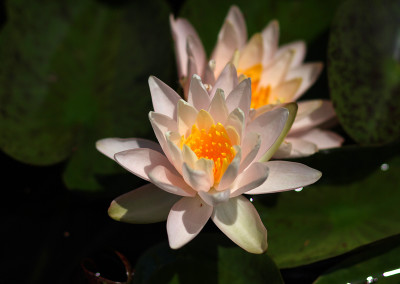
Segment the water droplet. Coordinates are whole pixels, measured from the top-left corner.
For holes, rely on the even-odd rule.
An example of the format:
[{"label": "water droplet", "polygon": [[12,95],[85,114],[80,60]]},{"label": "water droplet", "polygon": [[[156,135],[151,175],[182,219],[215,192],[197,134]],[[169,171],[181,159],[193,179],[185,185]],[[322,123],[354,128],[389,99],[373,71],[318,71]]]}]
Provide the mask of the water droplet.
[{"label": "water droplet", "polygon": [[303,187],[301,187],[294,190],[297,192],[299,192],[303,190]]},{"label": "water droplet", "polygon": [[252,198],[249,199],[251,203],[252,202],[255,200]]},{"label": "water droplet", "polygon": [[400,268],[398,269],[397,269],[385,272],[383,274],[384,277],[388,277],[393,275],[398,274],[400,273]]},{"label": "water droplet", "polygon": [[96,275],[94,276],[99,277],[100,276],[100,272],[98,272],[94,274]]},{"label": "water droplet", "polygon": [[380,168],[381,168],[382,171],[387,171],[389,169],[389,165],[387,163],[383,163]]}]

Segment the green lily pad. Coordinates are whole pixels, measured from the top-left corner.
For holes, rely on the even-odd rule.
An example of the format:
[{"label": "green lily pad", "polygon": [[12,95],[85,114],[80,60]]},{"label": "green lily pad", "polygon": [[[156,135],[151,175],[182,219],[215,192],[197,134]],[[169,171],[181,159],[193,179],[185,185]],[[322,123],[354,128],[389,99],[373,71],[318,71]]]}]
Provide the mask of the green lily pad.
[{"label": "green lily pad", "polygon": [[400,117],[400,101],[399,97],[400,91],[400,1],[396,0],[387,1],[384,6],[380,0],[369,1],[357,0],[349,0],[339,8],[333,22],[328,49],[328,76],[331,95],[338,117],[345,131],[357,142],[365,145],[382,144],[394,141],[400,137],[400,121],[396,118]]},{"label": "green lily pad", "polygon": [[[358,151],[352,147],[353,156],[346,151],[341,155],[335,150],[329,157],[340,157],[331,159],[332,172],[324,171],[321,181],[314,185],[309,186],[298,192],[294,191],[262,196],[253,196],[255,205],[268,231],[268,239],[269,247],[268,252],[280,268],[303,265],[342,254],[360,246],[400,233],[400,212],[398,208],[400,176],[400,162],[399,149],[398,144],[386,149],[392,152],[392,158],[387,157],[383,149],[370,148],[368,152],[377,152],[382,154],[382,160],[377,159],[373,156],[357,162],[352,162],[358,153],[369,153]],[[317,165],[319,160],[314,157],[314,163],[307,164],[321,170]],[[354,178],[341,178],[345,171],[349,177],[354,174]],[[320,157],[325,164],[329,158]],[[320,156],[329,155],[325,153]],[[334,166],[338,168],[335,172]]]},{"label": "green lily pad", "polygon": [[[296,40],[303,40],[310,42],[325,32],[329,27],[336,8],[342,1],[332,0],[327,1],[309,0],[304,0],[300,1],[294,0],[275,1],[271,0],[265,1],[250,1],[241,0],[234,2],[244,14],[249,36],[262,30],[270,20],[277,19],[280,24],[280,41],[283,43]],[[188,0],[183,6],[179,16],[188,19],[198,32],[209,55],[216,42],[219,29],[220,29],[231,5],[233,1],[220,1],[216,2],[211,0]]]},{"label": "green lily pad", "polygon": [[313,283],[317,284],[340,283],[375,283],[375,282],[387,284],[392,283],[400,283],[400,235],[380,242],[372,244],[355,252],[345,260],[322,275]]},{"label": "green lily pad", "polygon": [[22,162],[37,165],[48,165],[57,163],[71,157],[67,165],[64,180],[69,188],[95,191],[104,188],[102,181],[104,176],[121,173],[122,169],[96,151],[95,146],[96,140],[107,137],[149,137],[153,136],[147,115],[151,108],[151,100],[147,82],[148,75],[154,75],[168,79],[173,60],[172,55],[165,51],[171,44],[168,26],[168,9],[163,1],[139,2],[113,7],[87,0],[64,3],[42,0],[40,3],[20,0],[7,2],[7,22],[0,35],[0,59],[2,66],[0,73],[0,146],[5,153]]},{"label": "green lily pad", "polygon": [[133,284],[167,283],[171,284],[186,283],[191,283],[195,284],[200,283],[229,283],[233,284],[250,283],[283,283],[279,270],[271,259],[265,254],[259,255],[251,254],[238,247],[220,234],[206,234],[202,233],[178,251],[170,249],[167,242],[162,243],[150,249],[140,257],[137,263],[133,280]]}]

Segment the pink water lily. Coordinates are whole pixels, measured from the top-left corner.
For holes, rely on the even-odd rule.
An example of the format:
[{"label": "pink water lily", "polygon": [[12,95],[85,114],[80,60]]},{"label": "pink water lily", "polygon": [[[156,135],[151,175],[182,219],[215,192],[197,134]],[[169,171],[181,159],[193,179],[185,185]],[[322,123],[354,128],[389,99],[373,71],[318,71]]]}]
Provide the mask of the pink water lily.
[{"label": "pink water lily", "polygon": [[[244,17],[238,7],[232,5],[218,35],[217,43],[208,61],[201,41],[196,31],[186,19],[170,17],[170,23],[175,45],[178,73],[187,98],[189,87],[189,79],[194,74],[199,74],[207,85],[210,92],[215,83],[215,78],[219,77],[225,65],[229,62],[233,62],[237,68],[239,76],[239,82],[245,78],[252,78],[252,96],[251,107],[255,110],[253,115],[256,116],[271,109],[273,105],[296,101],[317,79],[322,69],[322,63],[303,63],[306,51],[306,47],[304,41],[297,41],[279,47],[279,23],[275,20],[270,22],[261,33],[254,34],[248,41]],[[335,118],[335,113],[330,101],[324,100],[314,100],[298,103],[298,113],[291,130],[275,157],[295,157],[311,155],[320,149],[339,147],[343,142],[343,138],[331,131],[315,128]]]},{"label": "pink water lily", "polygon": [[209,219],[236,244],[251,253],[263,253],[267,248],[267,232],[253,204],[241,194],[259,194],[277,192],[299,188],[315,182],[320,178],[321,173],[300,163],[281,161],[259,162],[272,156],[281,143],[289,121],[294,119],[287,108],[279,107],[259,115],[250,122],[251,85],[249,78],[237,84],[237,75],[233,65],[228,65],[214,85],[219,87],[210,95],[199,77],[195,75],[191,81],[187,102],[181,99],[177,93],[157,78],[150,76],[149,83],[154,110],[148,114],[158,142],[135,138],[128,139],[108,138],[98,141],[96,145],[98,150],[116,161],[127,170],[150,183],[123,195],[112,201],[108,215],[117,220],[130,223],[149,223],[167,220],[167,230],[169,243],[172,249],[180,248],[194,238],[202,229]]}]

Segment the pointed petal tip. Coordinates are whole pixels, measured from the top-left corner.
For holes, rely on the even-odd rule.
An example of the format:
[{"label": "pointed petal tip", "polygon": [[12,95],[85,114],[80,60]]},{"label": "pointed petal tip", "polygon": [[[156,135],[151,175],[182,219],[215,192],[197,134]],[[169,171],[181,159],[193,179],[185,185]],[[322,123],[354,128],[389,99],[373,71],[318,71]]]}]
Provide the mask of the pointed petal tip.
[{"label": "pointed petal tip", "polygon": [[125,208],[121,206],[114,200],[113,200],[110,205],[108,209],[108,215],[113,219],[117,221],[120,221],[122,217],[126,214],[128,210]]}]

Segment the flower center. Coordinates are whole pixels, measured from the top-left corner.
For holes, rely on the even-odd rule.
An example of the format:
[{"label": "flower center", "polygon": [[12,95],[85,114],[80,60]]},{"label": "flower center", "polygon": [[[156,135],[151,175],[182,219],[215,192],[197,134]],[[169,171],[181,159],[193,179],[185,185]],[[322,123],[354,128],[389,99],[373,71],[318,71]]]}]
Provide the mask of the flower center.
[{"label": "flower center", "polygon": [[265,87],[263,86],[259,86],[261,75],[263,68],[261,62],[249,68],[242,70],[238,68],[238,74],[251,78],[252,97],[251,102],[251,108],[257,109],[258,108],[268,104],[277,103],[272,101],[271,100],[271,88],[269,85]]},{"label": "flower center", "polygon": [[181,143],[181,149],[185,143],[196,155],[199,159],[202,158],[213,160],[214,164],[213,172],[214,176],[214,183],[218,184],[224,173],[236,154],[226,130],[220,122],[215,125],[213,124],[208,131],[204,129],[198,129],[197,124],[193,124],[191,134],[186,139],[182,136]]}]

